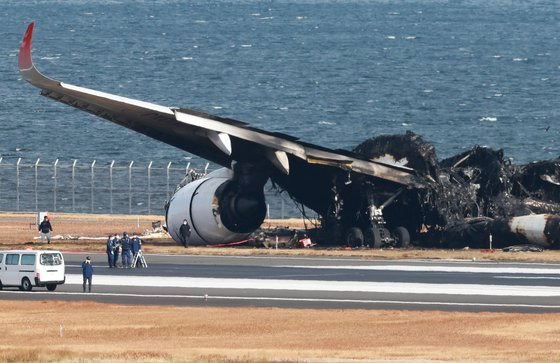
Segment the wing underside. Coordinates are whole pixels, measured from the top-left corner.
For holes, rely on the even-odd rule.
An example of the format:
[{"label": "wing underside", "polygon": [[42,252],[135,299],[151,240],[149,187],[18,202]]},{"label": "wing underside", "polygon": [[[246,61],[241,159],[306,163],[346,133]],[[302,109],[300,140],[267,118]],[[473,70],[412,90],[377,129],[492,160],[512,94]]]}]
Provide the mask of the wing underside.
[{"label": "wing underside", "polygon": [[298,178],[305,178],[306,173],[315,173],[318,168],[336,173],[345,172],[354,172],[409,187],[421,187],[425,185],[424,179],[416,175],[414,171],[406,168],[374,162],[351,152],[341,152],[302,142],[291,136],[259,130],[239,121],[207,114],[189,109],[167,107],[68,84],[42,75],[33,64],[31,53],[32,37],[34,24],[32,22],[26,31],[20,51],[19,60],[19,69],[24,80],[41,89],[41,94],[52,99],[106,119],[112,122],[199,156],[222,166],[230,167],[232,162],[257,161],[268,163],[288,179],[297,166]]}]

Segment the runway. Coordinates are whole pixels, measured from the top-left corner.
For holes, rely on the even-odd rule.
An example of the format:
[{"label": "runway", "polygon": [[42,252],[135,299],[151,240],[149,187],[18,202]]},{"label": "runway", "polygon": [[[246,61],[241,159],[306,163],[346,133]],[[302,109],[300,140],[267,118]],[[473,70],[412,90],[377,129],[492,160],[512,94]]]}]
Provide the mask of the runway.
[{"label": "runway", "polygon": [[434,310],[463,311],[545,312],[560,312],[560,264],[514,263],[406,260],[367,260],[348,258],[208,256],[147,255],[148,269],[108,269],[105,254],[90,254],[95,268],[92,293],[83,293],[80,263],[87,256],[82,253],[64,253],[66,264],[66,284],[59,286],[54,293],[42,288],[35,288],[30,292],[22,292],[16,289],[4,289],[0,294],[1,299],[91,301],[125,304],[144,304],[190,306],[253,306],[305,308]]}]

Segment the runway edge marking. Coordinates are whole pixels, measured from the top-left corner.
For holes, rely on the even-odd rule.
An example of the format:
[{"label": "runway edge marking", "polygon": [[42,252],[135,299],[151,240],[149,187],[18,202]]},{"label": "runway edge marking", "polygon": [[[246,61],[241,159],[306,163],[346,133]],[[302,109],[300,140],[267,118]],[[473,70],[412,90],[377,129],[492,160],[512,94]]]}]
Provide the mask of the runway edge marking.
[{"label": "runway edge marking", "polygon": [[156,298],[193,299],[209,301],[214,300],[234,300],[257,301],[275,301],[298,302],[321,302],[344,303],[367,304],[384,304],[407,305],[438,306],[494,307],[513,308],[532,308],[555,309],[560,309],[560,305],[516,304],[482,303],[454,302],[407,301],[389,300],[348,299],[330,299],[306,298],[259,297],[230,296],[208,295],[168,295],[156,294],[152,295],[140,294],[110,293],[102,293],[62,292],[56,292],[36,291],[32,292],[14,291],[6,291],[2,290],[0,294],[21,294],[46,295],[55,296],[59,295],[64,296],[80,296],[86,298],[89,296],[126,297],[145,298]]}]

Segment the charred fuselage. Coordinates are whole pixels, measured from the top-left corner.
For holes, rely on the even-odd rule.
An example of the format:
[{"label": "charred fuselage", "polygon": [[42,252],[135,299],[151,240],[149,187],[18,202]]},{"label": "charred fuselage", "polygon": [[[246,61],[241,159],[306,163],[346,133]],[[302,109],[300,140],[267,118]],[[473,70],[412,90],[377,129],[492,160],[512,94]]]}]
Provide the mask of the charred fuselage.
[{"label": "charred fuselage", "polygon": [[[537,239],[527,237],[533,230],[544,236],[540,244],[549,247],[559,247],[558,239],[560,235],[554,215],[560,213],[560,159],[535,162],[524,165],[515,165],[505,158],[503,151],[479,146],[450,158],[438,161],[434,148],[415,133],[409,132],[403,135],[380,136],[366,141],[358,146],[355,151],[374,160],[389,156],[414,169],[433,182],[427,188],[407,190],[383,212],[388,224],[403,223],[423,245],[487,247],[492,238],[495,248],[503,245],[528,242],[536,243]],[[535,214],[544,216],[539,218],[525,219],[513,218]],[[549,223],[544,235],[544,223]],[[521,228],[514,227],[521,220]],[[537,219],[549,222],[536,223]]]}]

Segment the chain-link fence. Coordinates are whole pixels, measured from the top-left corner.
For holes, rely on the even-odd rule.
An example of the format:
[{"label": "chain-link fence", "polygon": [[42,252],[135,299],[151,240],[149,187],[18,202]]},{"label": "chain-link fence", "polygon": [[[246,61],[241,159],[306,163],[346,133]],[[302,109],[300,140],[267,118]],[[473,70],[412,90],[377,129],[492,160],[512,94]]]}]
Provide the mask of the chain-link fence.
[{"label": "chain-link fence", "polygon": [[[199,177],[209,172],[209,164],[195,166],[188,163],[182,165],[170,162],[163,164],[151,162],[144,164],[134,162],[96,161],[89,162],[57,160],[51,163],[45,163],[38,159],[32,162],[21,159],[8,159],[0,157],[0,210],[9,211],[39,211],[124,214],[164,214],[164,205],[173,193],[178,183],[186,177]],[[268,215],[273,218],[293,217],[302,215],[286,196],[282,196],[270,187],[265,187],[265,193],[269,204]]]}]

